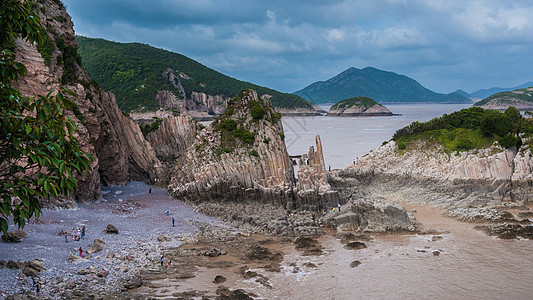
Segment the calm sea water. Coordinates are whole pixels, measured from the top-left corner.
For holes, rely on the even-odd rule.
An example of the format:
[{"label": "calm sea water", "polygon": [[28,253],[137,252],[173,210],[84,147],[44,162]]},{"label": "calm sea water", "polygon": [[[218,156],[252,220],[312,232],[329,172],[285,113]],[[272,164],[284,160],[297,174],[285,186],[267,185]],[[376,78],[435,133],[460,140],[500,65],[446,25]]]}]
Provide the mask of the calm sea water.
[{"label": "calm sea water", "polygon": [[[471,106],[463,104],[408,104],[404,105],[386,105],[390,110],[399,116],[371,117],[328,117],[324,116],[308,117],[282,117],[288,151],[290,155],[306,154],[310,146],[315,145],[315,136],[320,135],[323,146],[326,166],[330,165],[333,168],[344,168],[355,159],[378,147],[385,141],[389,141],[397,130],[415,121],[426,121],[445,113],[449,113]],[[323,106],[322,109],[327,110],[329,106]]]}]

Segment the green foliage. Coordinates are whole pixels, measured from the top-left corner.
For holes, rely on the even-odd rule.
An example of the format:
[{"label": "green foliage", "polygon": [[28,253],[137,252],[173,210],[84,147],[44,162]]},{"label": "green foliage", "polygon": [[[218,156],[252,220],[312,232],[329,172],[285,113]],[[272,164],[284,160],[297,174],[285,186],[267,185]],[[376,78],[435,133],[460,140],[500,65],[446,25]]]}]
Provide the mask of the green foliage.
[{"label": "green foliage", "polygon": [[50,94],[35,98],[23,97],[19,91],[13,87],[11,83],[26,75],[26,68],[21,64],[15,62],[15,54],[7,48],[17,37],[40,44],[43,40],[41,33],[45,31],[40,24],[38,15],[33,11],[30,1],[23,2],[16,0],[3,0],[0,5],[0,27],[0,44],[2,51],[0,55],[0,199],[0,228],[6,235],[8,228],[7,220],[11,215],[15,224],[22,228],[32,216],[39,217],[42,211],[38,200],[61,196],[69,196],[77,186],[76,176],[90,169],[91,156],[80,148],[76,135],[77,128],[74,122],[63,114],[64,110],[69,109],[72,105],[65,93],[75,94],[66,90],[61,90],[53,98]]},{"label": "green foliage", "polygon": [[150,133],[158,129],[160,125],[163,120],[162,119],[157,117],[153,117],[153,121],[149,124],[140,124],[140,128],[142,133],[145,137]]},{"label": "green foliage", "polygon": [[249,153],[250,155],[255,157],[259,157],[259,156],[258,152],[254,149],[252,149]]},{"label": "green foliage", "polygon": [[406,149],[406,144],[403,142],[399,142],[397,146],[398,148],[398,149],[402,150]]},{"label": "green foliage", "polygon": [[514,146],[521,147],[521,139],[517,136],[520,134],[526,137],[531,137],[533,133],[533,124],[531,119],[524,118],[517,109],[513,107],[503,112],[492,110],[485,110],[479,107],[472,107],[465,109],[433,119],[427,122],[414,122],[396,132],[393,137],[394,140],[408,144],[413,141],[420,139],[439,144],[443,146],[445,151],[462,151],[476,149],[489,146],[495,141],[499,141],[502,146],[508,148]]},{"label": "green foliage", "polygon": [[220,73],[182,55],[142,44],[136,43],[123,44],[99,39],[94,39],[77,36],[79,46],[78,51],[83,59],[83,65],[93,78],[106,90],[113,92],[121,109],[127,111],[144,109],[150,111],[159,109],[159,103],[154,99],[154,95],[158,90],[165,89],[171,91],[176,95],[181,94],[162,74],[167,68],[171,68],[177,75],[181,73],[180,80],[188,98],[194,92],[201,92],[211,95],[221,95],[228,98],[235,97],[240,90],[255,89],[259,95],[268,94],[273,96],[270,100],[275,107],[286,108],[313,108],[311,103],[296,95],[284,93],[235,79]]},{"label": "green foliage", "polygon": [[354,106],[359,107],[364,107],[368,108],[378,104],[377,102],[370,98],[366,97],[355,97],[347,99],[346,99],[337,103],[330,108],[332,110],[342,109],[346,108],[350,108]]},{"label": "green foliage", "polygon": [[516,137],[511,134],[506,134],[506,135],[499,139],[499,142],[502,147],[509,148],[513,147],[520,148],[520,147],[522,144],[522,142],[520,138],[518,137]]},{"label": "green foliage", "polygon": [[250,108],[251,116],[254,118],[252,119],[258,120],[262,119],[269,110],[269,108],[262,106],[260,102],[254,101],[255,102],[251,104],[251,110]]},{"label": "green foliage", "polygon": [[37,45],[37,49],[40,54],[45,61],[46,66],[50,66],[53,51],[57,48],[56,47],[55,42],[50,38],[46,32],[44,32],[42,41],[38,42]]},{"label": "green foliage", "polygon": [[63,63],[63,74],[61,80],[61,82],[65,84],[69,83],[73,83],[77,81],[76,71],[78,67],[82,64],[81,57],[78,53],[76,48],[74,46],[65,44],[64,38],[58,37],[55,42],[58,48],[62,54],[58,63]]}]

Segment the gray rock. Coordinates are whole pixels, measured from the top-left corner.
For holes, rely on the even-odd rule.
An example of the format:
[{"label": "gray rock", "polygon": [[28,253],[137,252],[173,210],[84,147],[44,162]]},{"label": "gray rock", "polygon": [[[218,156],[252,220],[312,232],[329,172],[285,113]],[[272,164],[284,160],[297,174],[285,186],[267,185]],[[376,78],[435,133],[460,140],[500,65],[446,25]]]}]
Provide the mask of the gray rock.
[{"label": "gray rock", "polygon": [[357,242],[351,242],[345,245],[344,248],[350,250],[357,250],[367,248],[366,244],[362,243],[363,242],[359,242],[355,241]]},{"label": "gray rock", "polygon": [[362,264],[361,263],[361,262],[357,260],[354,260],[356,261],[352,261],[350,264],[350,267],[355,268],[353,267],[357,267]]},{"label": "gray rock", "polygon": [[218,283],[222,283],[226,281],[226,278],[225,277],[221,275],[217,275],[213,281],[213,283],[220,284]]},{"label": "gray rock", "polygon": [[89,254],[100,252],[102,250],[106,247],[106,243],[103,241],[99,239],[95,239],[93,242],[86,251]]},{"label": "gray rock", "polygon": [[8,260],[6,264],[6,267],[10,269],[18,269],[22,268],[23,264],[19,262],[16,262],[12,260]]},{"label": "gray rock", "polygon": [[5,235],[2,235],[2,240],[6,242],[20,242],[29,236],[27,233],[21,230],[14,230],[16,231],[8,232],[7,238]]},{"label": "gray rock", "polygon": [[110,234],[118,234],[118,232],[119,232],[117,228],[111,224],[108,224],[104,231],[105,233]]},{"label": "gray rock", "polygon": [[127,281],[127,282],[124,286],[124,288],[128,289],[132,289],[137,288],[143,285],[143,282],[141,278],[140,277],[136,277]]},{"label": "gray rock", "polygon": [[31,267],[26,266],[22,268],[22,273],[27,276],[34,277],[35,277],[39,276],[39,272]]}]

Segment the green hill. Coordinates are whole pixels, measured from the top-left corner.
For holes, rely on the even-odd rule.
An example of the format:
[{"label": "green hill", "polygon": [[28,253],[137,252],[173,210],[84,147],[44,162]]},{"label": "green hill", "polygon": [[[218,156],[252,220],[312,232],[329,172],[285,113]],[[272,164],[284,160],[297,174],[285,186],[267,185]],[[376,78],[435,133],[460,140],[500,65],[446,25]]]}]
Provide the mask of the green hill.
[{"label": "green hill", "polygon": [[305,88],[293,93],[315,103],[335,103],[344,99],[360,96],[370,97],[381,103],[471,103],[471,100],[464,96],[456,93],[446,94],[442,94],[436,93],[424,87],[414,80],[406,76],[380,70],[370,67],[359,69],[353,67],[326,81],[321,81],[313,83]]},{"label": "green hill", "polygon": [[533,135],[533,119],[523,117],[515,107],[510,107],[503,112],[496,110],[488,110],[478,107],[472,107],[452,113],[444,115],[425,122],[414,122],[407,126],[398,130],[392,138],[397,142],[399,150],[415,148],[421,144],[416,142],[422,140],[442,146],[445,151],[462,151],[490,147],[496,140],[502,146],[506,148],[515,146],[520,149],[522,142],[521,136],[528,145],[532,144],[531,138]]},{"label": "green hill", "polygon": [[255,89],[259,95],[268,94],[274,107],[289,109],[305,108],[313,110],[313,105],[306,100],[294,94],[282,93],[271,89],[235,79],[222,74],[180,54],[138,43],[120,43],[99,39],[76,36],[79,45],[78,52],[82,58],[83,65],[92,77],[103,89],[114,93],[118,104],[121,109],[128,112],[143,108],[149,111],[158,110],[159,104],[154,98],[154,94],[161,89],[168,90],[179,96],[180,92],[161,74],[168,68],[178,71],[181,84],[185,91],[186,97],[189,98],[192,92],[200,92],[210,95],[220,95],[226,98],[233,98],[241,91],[247,89]]},{"label": "green hill", "polygon": [[520,109],[525,109],[529,110],[533,109],[533,86],[528,88],[519,89],[512,91],[507,91],[498,93],[490,96],[480,101],[475,103],[474,106],[479,106],[484,108],[501,109],[505,109],[510,106],[513,106]]}]

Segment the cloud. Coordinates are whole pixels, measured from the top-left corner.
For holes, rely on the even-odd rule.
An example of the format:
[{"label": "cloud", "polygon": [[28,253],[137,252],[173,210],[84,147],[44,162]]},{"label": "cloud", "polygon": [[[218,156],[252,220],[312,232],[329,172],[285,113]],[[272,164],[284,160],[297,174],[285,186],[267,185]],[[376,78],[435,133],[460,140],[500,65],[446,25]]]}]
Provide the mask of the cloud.
[{"label": "cloud", "polygon": [[315,81],[327,79],[352,66],[360,68],[371,66],[413,77],[429,88],[443,92],[461,88],[469,91],[494,86],[517,85],[533,79],[529,62],[533,61],[533,18],[533,2],[524,0],[510,1],[486,0],[465,1],[459,0],[292,0],[251,1],[245,0],[163,0],[149,2],[138,0],[96,0],[90,1],[64,0],[73,19],[78,34],[124,42],[137,41],[181,53],[230,76],[288,92],[297,90]]}]

